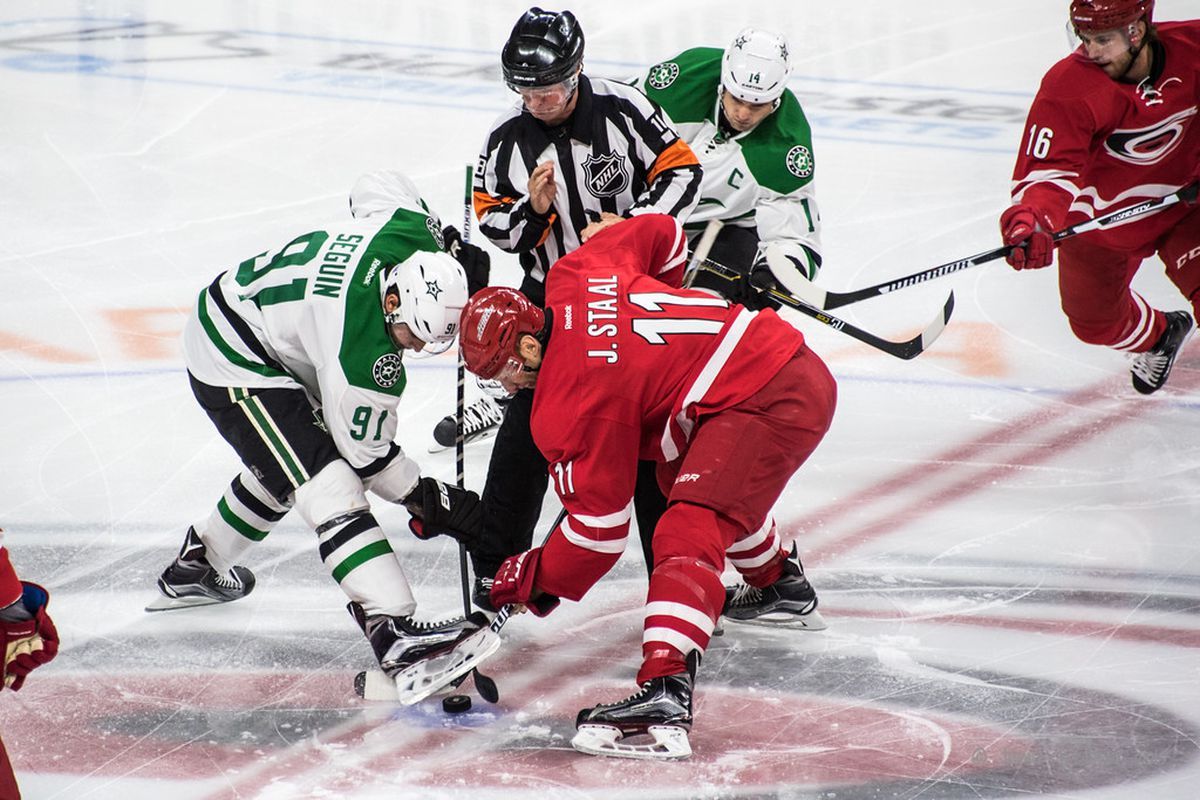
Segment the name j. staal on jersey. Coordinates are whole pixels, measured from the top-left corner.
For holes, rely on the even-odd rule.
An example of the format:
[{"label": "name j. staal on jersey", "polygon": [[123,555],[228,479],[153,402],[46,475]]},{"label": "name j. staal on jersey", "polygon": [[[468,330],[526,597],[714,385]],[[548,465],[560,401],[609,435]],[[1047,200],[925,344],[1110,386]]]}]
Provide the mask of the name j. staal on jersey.
[{"label": "name j. staal on jersey", "polygon": [[730,408],[755,393],[804,345],[802,334],[771,311],[754,312],[704,292],[678,288],[686,255],[683,231],[673,217],[640,215],[604,230],[581,248],[559,260],[548,274],[546,304],[553,316],[553,330],[539,372],[531,419],[533,438],[549,462],[551,479],[569,514],[563,529],[570,541],[593,551],[620,545],[626,538],[638,460],[673,461],[684,451],[699,416]]},{"label": "name j. staal on jersey", "polygon": [[381,300],[381,274],[419,250],[443,250],[440,221],[418,201],[362,220],[346,219],[296,237],[274,250],[261,252],[220,274],[200,295],[183,333],[186,367],[197,380],[217,387],[302,388],[322,411],[323,421],[344,458],[354,467],[364,467],[388,455],[397,431],[397,407],[406,383],[404,364],[387,332]]}]

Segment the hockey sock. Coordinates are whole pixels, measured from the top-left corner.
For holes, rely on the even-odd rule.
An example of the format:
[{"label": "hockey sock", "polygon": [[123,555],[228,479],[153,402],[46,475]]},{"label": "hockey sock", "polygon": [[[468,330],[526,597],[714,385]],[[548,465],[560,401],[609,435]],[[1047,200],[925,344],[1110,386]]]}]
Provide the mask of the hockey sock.
[{"label": "hockey sock", "polygon": [[416,608],[416,602],[405,574],[373,515],[368,511],[357,511],[336,518],[318,527],[319,551],[322,560],[347,597],[360,604],[367,615],[411,616]]},{"label": "hockey sock", "polygon": [[643,663],[637,677],[639,685],[652,678],[680,673],[686,669],[685,657],[689,652],[705,650],[724,602],[725,593],[719,570],[694,557],[674,556],[660,560],[651,574],[645,614],[643,638]]},{"label": "hockey sock", "polygon": [[234,478],[208,517],[194,527],[206,547],[208,561],[217,570],[227,574],[250,545],[265,538],[273,528],[286,514],[290,506],[281,503],[268,492],[251,472],[245,470]]},{"label": "hockey sock", "polygon": [[774,518],[769,516],[758,530],[746,534],[727,549],[726,554],[729,561],[742,576],[746,583],[757,588],[764,588],[774,583],[781,576],[787,552],[782,549]]}]

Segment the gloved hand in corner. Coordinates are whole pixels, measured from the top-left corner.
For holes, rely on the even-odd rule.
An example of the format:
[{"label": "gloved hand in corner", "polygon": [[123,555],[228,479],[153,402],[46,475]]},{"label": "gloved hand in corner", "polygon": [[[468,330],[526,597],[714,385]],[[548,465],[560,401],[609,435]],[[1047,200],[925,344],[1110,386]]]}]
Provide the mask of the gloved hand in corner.
[{"label": "gloved hand in corner", "polygon": [[1004,244],[1013,248],[1005,260],[1016,270],[1043,268],[1051,264],[1054,246],[1053,227],[1046,214],[1042,211],[1029,205],[1020,204],[1012,206],[1005,210],[1000,219],[1000,226]]},{"label": "gloved hand in corner", "polygon": [[488,285],[490,278],[490,255],[481,247],[464,241],[459,231],[452,226],[446,226],[442,231],[447,252],[458,261],[463,268],[467,279],[468,289],[468,294],[472,295]]},{"label": "gloved hand in corner", "polygon": [[409,522],[410,528],[418,538],[427,539],[440,534],[445,534],[457,540],[470,550],[482,534],[483,512],[480,498],[475,492],[451,485],[430,477],[422,477],[409,495],[402,500],[412,516]]},{"label": "gloved hand in corner", "polygon": [[21,689],[27,673],[53,659],[58,651],[59,639],[55,626],[46,612],[49,596],[47,590],[37,584],[22,582],[22,597],[16,602],[0,610],[0,650],[3,654],[3,660],[0,664],[0,685],[15,691]]},{"label": "gloved hand in corner", "polygon": [[497,570],[490,594],[491,603],[496,609],[506,604],[521,604],[528,608],[537,616],[545,616],[555,609],[560,603],[559,597],[544,593],[535,586],[535,578],[542,551],[541,546],[506,559]]}]

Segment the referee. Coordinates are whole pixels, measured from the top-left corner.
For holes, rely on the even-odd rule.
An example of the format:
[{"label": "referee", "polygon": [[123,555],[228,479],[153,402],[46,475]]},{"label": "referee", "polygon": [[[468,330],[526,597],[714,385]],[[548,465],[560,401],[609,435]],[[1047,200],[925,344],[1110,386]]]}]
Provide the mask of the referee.
[{"label": "referee", "polygon": [[[665,213],[684,221],[700,200],[701,168],[696,156],[651,102],[637,89],[606,79],[590,79],[582,73],[584,36],[574,14],[532,8],[519,18],[501,54],[505,82],[521,99],[497,119],[487,136],[475,175],[473,202],[480,229],[498,248],[518,254],[525,276],[519,289],[536,304],[544,303],[544,279],[552,264],[598,230],[640,213]],[[534,444],[529,425],[534,392],[524,389],[514,396],[496,437],[483,494],[484,528],[481,542],[471,553],[475,575],[473,603],[489,611],[492,577],[505,558],[530,548],[547,486],[547,462]],[[634,504],[646,559],[650,563],[649,539],[666,503],[656,483],[654,462],[641,462]]]}]

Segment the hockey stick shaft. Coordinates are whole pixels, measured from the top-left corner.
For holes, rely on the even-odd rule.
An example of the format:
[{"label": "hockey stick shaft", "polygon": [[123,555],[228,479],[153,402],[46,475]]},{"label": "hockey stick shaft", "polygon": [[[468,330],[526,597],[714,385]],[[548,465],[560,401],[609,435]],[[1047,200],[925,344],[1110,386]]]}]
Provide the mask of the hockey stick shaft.
[{"label": "hockey stick shaft", "polygon": [[723,225],[722,221],[713,219],[708,222],[701,235],[685,269],[682,286],[686,288],[691,286],[700,265],[705,260]]},{"label": "hockey stick shaft", "polygon": [[[465,413],[465,362],[460,348],[457,359],[456,380],[456,433],[455,442],[457,487],[465,489],[465,443],[464,439]],[[473,178],[473,166],[468,164],[465,169],[463,221],[462,239],[464,246],[469,243],[471,235],[471,221]],[[460,542],[458,546],[459,554],[460,577],[464,614],[470,614],[470,590],[466,547]]]},{"label": "hockey stick shaft", "polygon": [[[954,294],[950,293],[939,315],[916,337],[902,341],[887,340],[826,313],[821,309],[787,293],[774,289],[768,289],[765,294],[772,299],[814,319],[823,324],[897,358],[909,360],[921,354],[941,335],[952,314],[954,305]],[[705,269],[735,280],[742,279],[738,271],[707,259],[700,265],[700,269]]]},{"label": "hockey stick shaft", "polygon": [[[814,307],[823,310],[830,310],[891,292],[1006,257],[1013,251],[1013,246],[1006,245],[1002,247],[943,264],[909,275],[860,289],[842,293],[825,290],[807,281],[803,287],[791,286],[792,292]],[[1194,183],[1171,194],[1145,201],[1065,228],[1053,234],[1054,241],[1058,242],[1087,232],[1109,228],[1134,218],[1159,212],[1181,201],[1190,202],[1196,199],[1199,184]]]}]

